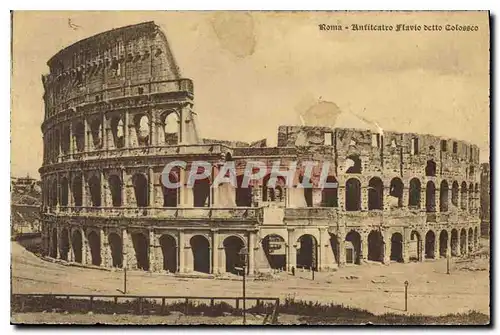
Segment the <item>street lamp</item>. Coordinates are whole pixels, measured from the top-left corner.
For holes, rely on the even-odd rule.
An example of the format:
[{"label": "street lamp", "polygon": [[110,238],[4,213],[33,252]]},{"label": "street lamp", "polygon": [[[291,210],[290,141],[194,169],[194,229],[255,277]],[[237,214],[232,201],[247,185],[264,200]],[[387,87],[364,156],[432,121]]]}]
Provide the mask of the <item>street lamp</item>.
[{"label": "street lamp", "polygon": [[407,291],[409,283],[407,280],[404,282],[405,288],[405,312],[408,311],[407,302]]},{"label": "street lamp", "polygon": [[248,249],[244,246],[239,252],[239,256],[240,256],[242,263],[242,267],[239,269],[242,269],[243,275],[243,324],[246,324],[246,289],[245,285],[246,281],[246,272],[248,257]]}]

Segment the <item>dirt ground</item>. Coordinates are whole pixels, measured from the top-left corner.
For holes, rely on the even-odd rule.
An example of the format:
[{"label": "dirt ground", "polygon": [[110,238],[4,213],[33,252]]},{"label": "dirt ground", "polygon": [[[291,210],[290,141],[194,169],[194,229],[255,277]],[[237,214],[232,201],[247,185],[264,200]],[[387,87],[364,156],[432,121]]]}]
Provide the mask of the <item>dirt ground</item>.
[{"label": "dirt ground", "polygon": [[[432,260],[416,263],[382,265],[378,263],[370,263],[359,266],[346,266],[336,272],[316,273],[313,281],[309,272],[298,272],[295,277],[283,273],[270,280],[265,281],[247,280],[247,296],[293,297],[297,299],[325,303],[332,303],[364,309],[375,314],[394,313],[404,313],[404,281],[408,280],[408,314],[443,315],[451,313],[464,313],[473,310],[489,315],[489,257],[472,259],[451,259],[451,274],[446,274],[446,259]],[[67,266],[41,260],[14,241],[11,246],[12,254],[12,293],[88,293],[117,294],[123,286],[123,271],[108,271]],[[223,280],[188,278],[181,278],[165,274],[127,271],[128,294],[157,295],[225,296],[241,296],[242,280]],[[488,250],[487,240],[483,240],[483,250]],[[115,316],[102,316],[109,319]],[[66,315],[69,323],[71,317]]]}]

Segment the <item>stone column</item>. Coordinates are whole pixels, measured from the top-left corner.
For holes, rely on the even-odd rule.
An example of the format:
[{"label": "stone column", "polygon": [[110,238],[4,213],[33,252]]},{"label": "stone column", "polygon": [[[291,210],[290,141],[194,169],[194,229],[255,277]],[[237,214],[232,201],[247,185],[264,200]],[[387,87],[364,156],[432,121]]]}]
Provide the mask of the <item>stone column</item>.
[{"label": "stone column", "polygon": [[81,230],[82,240],[82,264],[86,265],[88,264],[92,264],[88,239],[85,231],[83,230]]},{"label": "stone column", "polygon": [[179,229],[178,242],[179,240],[178,247],[178,272],[182,273],[186,272],[186,267],[185,262],[186,264],[185,244],[185,240],[184,231],[180,230]]},{"label": "stone column", "polygon": [[447,231],[448,238],[447,239],[446,256],[447,257],[451,257],[451,231]]},{"label": "stone column", "polygon": [[180,198],[180,207],[193,207],[193,189],[188,187],[187,186],[188,173],[185,169],[180,169],[180,178],[181,186],[179,190]]},{"label": "stone column", "polygon": [[157,253],[159,245],[158,244],[158,240],[153,230],[149,230],[149,250],[148,255],[149,257],[150,271],[155,272],[161,270],[161,266],[159,269],[158,267],[158,263],[157,261],[158,257]]},{"label": "stone column", "polygon": [[423,262],[424,260],[425,249],[424,246],[424,240],[425,236],[422,236],[418,242],[418,252],[419,262]]},{"label": "stone column", "polygon": [[386,233],[387,234],[383,234],[383,263],[386,264],[390,264],[390,259],[392,246],[391,239],[391,235]]},{"label": "stone column", "polygon": [[361,242],[361,253],[360,258],[359,256],[360,261],[366,261],[368,258],[368,246],[367,235],[363,233],[364,234],[360,234]]},{"label": "stone column", "polygon": [[69,123],[68,131],[69,133],[69,152],[68,152],[71,158],[74,151],[74,147],[73,130],[72,123]]},{"label": "stone column", "polygon": [[287,271],[291,271],[292,267],[295,268],[297,267],[296,262],[297,248],[296,241],[294,235],[294,229],[288,229],[288,239],[287,243],[288,247],[288,254],[286,258],[286,265]]},{"label": "stone column", "polygon": [[128,233],[126,229],[123,229],[122,232],[122,254],[123,262],[122,260],[123,265],[123,269],[128,268],[128,256],[129,238]]},{"label": "stone column", "polygon": [[152,167],[148,167],[148,188],[149,192],[148,197],[148,206],[150,207],[154,207],[155,201],[154,193],[155,189],[154,174],[153,168]]},{"label": "stone column", "polygon": [[338,267],[345,266],[346,262],[345,243],[345,237],[346,235],[344,231],[338,231],[337,237],[338,251]]},{"label": "stone column", "polygon": [[99,177],[100,179],[100,183],[101,201],[101,207],[106,207],[107,205],[106,189],[107,191],[105,180],[105,176],[103,171],[101,169]]},{"label": "stone column", "polygon": [[405,230],[403,233],[403,240],[402,251],[403,261],[404,263],[408,263],[410,260],[410,247],[411,235],[411,230],[409,229],[405,229]]},{"label": "stone column", "polygon": [[108,251],[109,247],[108,243],[104,229],[101,229],[99,234],[100,238],[100,248],[101,262],[101,266],[106,268],[109,267],[108,260],[109,262]]},{"label": "stone column", "polygon": [[326,270],[331,267],[334,262],[332,259],[333,252],[331,250],[329,242],[329,235],[326,228],[319,228],[319,236],[318,261],[318,267],[317,265],[318,271]]},{"label": "stone column", "polygon": [[59,259],[61,258],[60,248],[61,236],[61,230],[58,224],[59,223],[55,223],[58,225],[56,229],[57,238],[56,245],[56,258]]},{"label": "stone column", "polygon": [[124,114],[123,130],[124,142],[124,148],[129,148],[130,146],[130,139],[129,114],[127,110]]},{"label": "stone column", "polygon": [[[211,269],[213,274],[218,274],[226,271],[223,270],[225,269],[221,269],[219,263],[219,255],[221,251],[219,248],[219,237],[218,232],[217,230],[213,230],[211,231],[212,235],[212,247],[211,249],[212,253],[211,257],[212,261],[212,267]],[[222,252],[224,251],[222,247]]]},{"label": "stone column", "polygon": [[68,261],[73,262],[75,261],[73,246],[72,240],[71,237],[71,227],[68,227],[67,230],[69,244],[68,257]]},{"label": "stone column", "polygon": [[128,202],[126,190],[127,187],[126,182],[126,172],[124,168],[121,168],[121,193],[122,207],[126,207],[128,206]]},{"label": "stone column", "polygon": [[249,232],[248,235],[248,254],[249,252],[248,259],[248,274],[252,276],[255,272],[255,263],[256,243],[255,241],[256,237],[256,232]]}]

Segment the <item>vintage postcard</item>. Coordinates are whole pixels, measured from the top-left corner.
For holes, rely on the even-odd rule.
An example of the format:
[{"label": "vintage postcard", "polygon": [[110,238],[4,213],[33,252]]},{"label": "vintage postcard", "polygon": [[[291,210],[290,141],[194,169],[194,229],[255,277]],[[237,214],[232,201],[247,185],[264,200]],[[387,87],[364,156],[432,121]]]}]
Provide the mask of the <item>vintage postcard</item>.
[{"label": "vintage postcard", "polygon": [[334,12],[213,11],[195,12],[13,11],[12,16],[11,207],[11,323],[16,324],[324,325],[490,325],[490,15],[487,11],[437,12]]}]

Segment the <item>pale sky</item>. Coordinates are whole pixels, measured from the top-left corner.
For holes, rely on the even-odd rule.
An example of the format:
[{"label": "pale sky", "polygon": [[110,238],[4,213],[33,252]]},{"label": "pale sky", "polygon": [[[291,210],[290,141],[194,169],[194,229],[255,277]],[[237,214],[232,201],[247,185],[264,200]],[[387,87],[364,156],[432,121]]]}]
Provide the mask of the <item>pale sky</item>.
[{"label": "pale sky", "polygon": [[[40,75],[48,72],[46,61],[61,49],[82,39],[107,30],[146,21],[155,21],[165,32],[183,77],[193,79],[195,89],[195,110],[198,115],[198,128],[202,137],[246,141],[268,138],[268,144],[275,145],[278,126],[299,124],[298,115],[319,100],[335,102],[341,110],[352,111],[377,122],[384,129],[403,132],[427,133],[468,141],[481,147],[481,161],[489,161],[489,43],[488,16],[487,12],[455,13],[418,13],[270,12],[231,13],[223,12],[15,12],[13,28],[13,63],[11,129],[11,175],[18,176],[29,174],[38,178],[38,170],[42,162],[43,88]],[[392,24],[443,25],[443,31],[399,32],[319,31],[318,24]],[[445,24],[474,24],[480,28],[477,32],[445,32]],[[80,28],[74,30],[68,26],[68,19]]]}]

